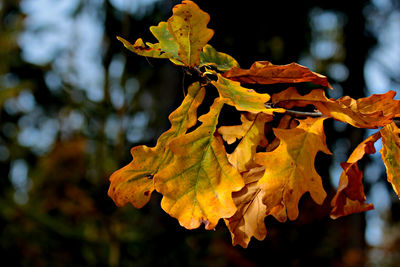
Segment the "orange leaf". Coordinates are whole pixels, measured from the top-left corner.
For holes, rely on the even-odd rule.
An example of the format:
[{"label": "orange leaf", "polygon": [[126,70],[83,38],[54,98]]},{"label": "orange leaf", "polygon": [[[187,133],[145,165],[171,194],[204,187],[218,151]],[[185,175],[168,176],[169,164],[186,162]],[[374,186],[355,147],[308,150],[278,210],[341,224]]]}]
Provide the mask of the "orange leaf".
[{"label": "orange leaf", "polygon": [[298,217],[298,203],[303,194],[308,191],[316,203],[320,204],[324,201],[326,194],[323,188],[321,178],[316,171],[314,165],[315,157],[318,151],[331,154],[326,145],[323,129],[323,124],[324,118],[306,118],[308,119],[298,121],[301,123],[295,128],[291,129],[274,129],[274,133],[280,141],[279,146],[271,152],[257,153],[255,156],[255,162],[266,167],[265,175],[259,180],[258,184],[265,192],[263,201],[267,208],[267,215],[272,214],[280,214],[281,221],[286,219],[285,212],[291,221]]},{"label": "orange leaf", "polygon": [[241,139],[241,140],[235,149],[231,154],[228,154],[228,159],[231,164],[241,172],[248,170],[248,165],[252,163],[254,155],[255,155],[257,146],[261,144],[265,146],[268,142],[265,137],[264,128],[266,122],[272,121],[273,116],[260,113],[256,115],[252,114],[248,114],[247,117],[242,114],[241,117],[242,124],[233,126],[223,126],[218,129],[218,133],[220,133],[225,141],[229,144],[231,144],[237,140],[235,139]]},{"label": "orange leaf", "polygon": [[224,220],[231,234],[233,246],[239,244],[246,249],[251,238],[253,236],[259,240],[263,240],[266,236],[267,231],[265,226],[264,219],[266,216],[266,207],[262,201],[264,192],[257,184],[258,180],[263,176],[266,167],[256,167],[243,174],[243,177],[245,181],[245,187],[238,192],[233,192],[233,198],[235,203],[238,208],[237,212],[232,217]]},{"label": "orange leaf", "polygon": [[339,184],[336,195],[331,201],[331,205],[333,208],[330,217],[334,219],[343,216],[355,213],[366,211],[373,209],[373,205],[371,204],[365,203],[366,199],[362,183],[363,174],[358,167],[358,161],[362,159],[365,154],[372,154],[376,152],[373,144],[381,137],[379,131],[366,139],[356,147],[346,162],[341,163],[343,171],[340,177]]},{"label": "orange leaf", "polygon": [[150,196],[154,189],[154,182],[157,178],[157,172],[172,162],[172,153],[166,149],[167,144],[174,138],[183,135],[188,129],[196,124],[197,118],[196,112],[205,95],[205,89],[198,84],[200,83],[195,83],[189,87],[188,94],[182,103],[169,117],[171,124],[171,128],[160,136],[155,147],[151,148],[144,146],[138,146],[131,149],[133,159],[129,164],[113,173],[110,179],[111,184],[109,189],[108,194],[118,206],[123,206],[129,202],[138,209],[143,206],[149,201]]},{"label": "orange leaf", "polygon": [[188,229],[193,229],[199,227],[203,222],[206,229],[213,229],[217,224],[219,219],[231,217],[237,210],[232,198],[232,192],[240,190],[244,185],[243,179],[236,169],[228,162],[224,146],[220,137],[214,135],[218,121],[218,117],[223,105],[222,99],[216,99],[211,107],[209,112],[198,119],[203,123],[192,132],[172,140],[169,145],[170,148],[174,154],[174,159],[173,163],[164,169],[158,174],[158,178],[155,182],[156,190],[164,196],[161,203],[162,208],[173,217],[177,218],[182,226]]},{"label": "orange leaf", "polygon": [[327,98],[323,90],[319,89],[313,90],[308,94],[303,96],[299,94],[294,87],[291,87],[286,90],[272,96],[272,102],[286,108],[290,108],[294,106],[305,106],[309,104],[314,105],[322,114],[340,121],[348,123],[356,127],[365,128],[377,128],[389,124],[398,113],[400,113],[400,101],[392,99],[397,94],[393,91],[389,91],[384,94],[375,94],[365,98],[361,98],[357,100],[351,98],[347,96],[342,97],[336,100]]},{"label": "orange leaf", "polygon": [[387,177],[388,181],[392,184],[394,190],[400,198],[400,137],[399,139],[400,130],[394,122],[387,125],[380,130],[382,137],[382,148],[380,152],[382,154],[382,158],[386,167],[387,173]]},{"label": "orange leaf", "polygon": [[311,71],[306,67],[303,66],[296,63],[286,64],[288,65],[275,65],[267,61],[258,61],[253,64],[249,69],[243,69],[235,67],[225,73],[224,72],[224,76],[230,79],[243,83],[254,84],[254,83],[261,84],[291,83],[311,82],[315,84],[321,85],[327,87],[332,88],[328,82],[326,77],[320,74]]},{"label": "orange leaf", "polygon": [[168,19],[168,29],[175,39],[179,46],[178,54],[181,61],[188,66],[197,66],[200,62],[200,54],[203,48],[213,36],[214,31],[208,28],[207,25],[210,20],[210,16],[199,8],[193,1],[184,1],[180,4],[176,5],[173,9],[173,16]]}]

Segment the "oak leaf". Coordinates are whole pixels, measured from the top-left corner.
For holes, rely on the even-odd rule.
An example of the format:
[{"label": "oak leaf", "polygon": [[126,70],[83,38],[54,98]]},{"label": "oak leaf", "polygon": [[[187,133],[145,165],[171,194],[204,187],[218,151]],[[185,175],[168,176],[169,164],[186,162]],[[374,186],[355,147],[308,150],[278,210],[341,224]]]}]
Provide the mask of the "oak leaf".
[{"label": "oak leaf", "polygon": [[340,177],[339,184],[336,195],[334,197],[331,202],[332,209],[330,217],[334,219],[343,216],[351,214],[370,210],[374,208],[372,204],[365,203],[366,199],[362,182],[363,174],[358,167],[358,162],[363,158],[365,154],[372,154],[376,152],[373,144],[381,137],[379,131],[366,139],[356,147],[346,162],[340,163],[343,171]]},{"label": "oak leaf", "polygon": [[156,26],[152,26],[151,25],[150,30],[155,37],[156,37],[159,42],[160,43],[156,44],[162,51],[164,56],[170,59],[174,64],[179,65],[185,65],[179,57],[178,51],[179,47],[177,42],[172,35],[168,29],[167,22],[161,22]]},{"label": "oak leaf", "polygon": [[151,148],[143,145],[132,148],[131,152],[133,159],[128,165],[114,172],[110,178],[111,184],[109,188],[108,194],[114,201],[116,205],[123,206],[129,202],[137,208],[143,207],[149,200],[154,188],[154,182],[157,178],[157,175],[160,170],[171,163],[173,154],[166,148],[168,143],[173,139],[184,134],[188,129],[196,124],[197,118],[197,108],[201,103],[205,95],[205,90],[199,83],[195,83],[189,87],[188,92],[180,107],[170,114],[169,119],[171,123],[171,128],[160,136],[155,147]]},{"label": "oak leaf", "polygon": [[181,61],[186,65],[190,67],[199,65],[200,61],[200,54],[203,48],[213,36],[214,31],[208,28],[207,25],[210,20],[210,16],[199,8],[193,1],[184,1],[180,4],[176,5],[173,9],[173,16],[168,19],[168,29],[178,44],[179,48],[178,51],[178,55]]},{"label": "oak leaf", "polygon": [[232,153],[227,155],[229,162],[240,172],[248,171],[248,166],[253,162],[253,158],[256,152],[257,146],[261,145],[265,147],[268,143],[267,139],[265,137],[264,127],[266,122],[272,121],[273,117],[262,113],[256,114],[242,114],[241,117],[242,124],[233,126],[221,126],[218,130],[218,132],[228,144],[232,144],[239,138],[240,142]]},{"label": "oak leaf", "polygon": [[220,98],[224,100],[226,104],[233,106],[240,111],[245,111],[255,113],[263,112],[271,115],[275,112],[284,112],[284,109],[278,109],[266,108],[265,103],[270,100],[270,95],[266,94],[258,94],[255,90],[242,87],[239,82],[233,81],[229,79],[225,78],[221,75],[217,73],[218,79],[217,81],[212,81],[212,83],[217,89],[219,93]]},{"label": "oak leaf", "polygon": [[332,88],[328,81],[326,77],[320,74],[310,71],[307,67],[294,63],[289,64],[285,65],[275,65],[270,62],[266,61],[257,61],[249,69],[233,68],[225,73],[224,72],[224,76],[230,79],[243,83],[254,84],[254,83],[261,84],[291,83],[312,82],[312,83],[326,87]]},{"label": "oak leaf", "polygon": [[117,35],[117,39],[122,42],[125,47],[131,51],[139,55],[147,57],[162,58],[168,58],[168,55],[162,52],[159,43],[154,44],[148,43],[144,44],[143,40],[141,38],[137,39],[135,43],[133,44],[132,44],[123,38],[118,36]]},{"label": "oak leaf", "polygon": [[315,156],[319,150],[327,154],[332,154],[326,145],[325,136],[323,129],[323,122],[325,118],[309,118],[299,121],[300,124],[295,128],[291,129],[273,129],[276,136],[280,141],[279,146],[271,152],[256,153],[255,158],[255,163],[265,166],[266,170],[264,176],[259,180],[258,184],[265,192],[263,201],[267,208],[267,214],[280,215],[280,221],[284,221],[287,215],[291,221],[298,217],[298,202],[304,193],[309,192],[312,198],[316,203],[321,204],[325,200],[326,194],[323,188],[321,178],[316,171],[314,165]]},{"label": "oak leaf", "polygon": [[224,146],[220,137],[214,135],[218,121],[218,117],[223,105],[222,99],[216,99],[211,107],[209,112],[198,119],[203,123],[192,132],[173,140],[169,143],[169,147],[174,154],[174,162],[159,173],[158,178],[155,182],[156,190],[164,196],[161,203],[162,208],[173,217],[177,218],[182,226],[188,229],[193,229],[199,227],[203,222],[206,229],[213,229],[217,224],[219,219],[231,217],[237,210],[232,198],[232,192],[240,190],[244,185],[243,179],[237,170],[229,163]]},{"label": "oak leaf", "polygon": [[253,236],[259,240],[263,240],[266,236],[267,232],[264,221],[267,209],[262,200],[263,198],[264,192],[257,184],[258,180],[263,176],[266,167],[255,167],[244,173],[243,176],[245,182],[245,186],[238,192],[233,192],[233,198],[237,208],[237,212],[231,217],[224,220],[231,234],[233,246],[239,244],[246,249],[251,238]]},{"label": "oak leaf", "polygon": [[394,190],[400,198],[400,137],[399,139],[400,130],[394,122],[387,125],[380,130],[382,137],[382,148],[380,152],[382,156],[383,161],[386,167],[388,181],[391,183]]},{"label": "oak leaf", "polygon": [[272,96],[272,103],[287,108],[291,108],[294,106],[305,106],[310,104],[315,106],[322,114],[340,121],[348,123],[356,127],[365,128],[377,128],[389,124],[396,115],[400,113],[400,101],[392,99],[397,94],[393,91],[389,91],[384,94],[375,94],[368,97],[355,100],[347,96],[342,97],[336,100],[327,98],[323,90],[321,89],[312,90],[308,95],[300,95],[294,87],[291,87],[286,90]]},{"label": "oak leaf", "polygon": [[239,65],[235,59],[231,56],[225,53],[219,52],[212,47],[211,45],[207,44],[203,47],[202,53],[201,51],[200,56],[200,63],[199,67],[208,66],[212,66],[216,68],[221,71],[225,71],[229,70],[234,67],[239,67]]}]

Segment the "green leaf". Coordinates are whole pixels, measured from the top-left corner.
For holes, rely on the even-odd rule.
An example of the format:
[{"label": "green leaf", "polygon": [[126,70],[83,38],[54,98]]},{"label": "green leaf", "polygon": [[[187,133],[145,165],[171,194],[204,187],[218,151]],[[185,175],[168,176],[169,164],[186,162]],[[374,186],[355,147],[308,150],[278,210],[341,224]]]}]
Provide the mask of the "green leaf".
[{"label": "green leaf", "polygon": [[150,30],[155,37],[156,37],[159,42],[159,45],[161,49],[172,62],[177,65],[184,65],[179,58],[178,51],[179,47],[177,42],[173,36],[170,32],[167,27],[167,23],[165,22],[161,22],[156,26],[152,26],[151,25]]},{"label": "green leaf", "polygon": [[267,109],[264,104],[271,98],[268,94],[260,94],[256,92],[252,89],[245,88],[241,86],[239,82],[236,82],[223,77],[217,73],[218,79],[217,81],[212,81],[212,83],[217,89],[221,98],[223,99],[226,104],[233,106],[240,111],[245,111],[255,113],[263,112],[268,114],[272,114],[274,112],[281,112],[285,109]]},{"label": "green leaf", "polygon": [[201,53],[200,54],[200,66],[198,67],[207,66],[213,66],[217,68],[217,69],[221,71],[225,71],[229,70],[234,67],[239,67],[239,65],[237,61],[231,56],[227,54],[220,52],[219,52],[210,45],[208,43],[203,49]]}]

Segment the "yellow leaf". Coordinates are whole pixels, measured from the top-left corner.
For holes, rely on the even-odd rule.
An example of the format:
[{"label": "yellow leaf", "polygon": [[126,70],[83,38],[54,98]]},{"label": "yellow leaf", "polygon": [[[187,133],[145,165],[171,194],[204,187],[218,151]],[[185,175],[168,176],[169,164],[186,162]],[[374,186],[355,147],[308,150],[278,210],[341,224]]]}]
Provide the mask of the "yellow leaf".
[{"label": "yellow leaf", "polygon": [[211,107],[209,112],[198,119],[203,123],[192,132],[171,141],[169,146],[174,154],[174,162],[159,173],[158,178],[155,182],[156,190],[164,196],[161,203],[162,208],[173,217],[177,218],[182,226],[188,229],[193,229],[199,227],[203,222],[206,229],[213,229],[217,224],[219,219],[231,217],[237,210],[232,198],[232,192],[240,190],[244,185],[243,179],[236,169],[229,164],[221,138],[214,135],[218,121],[218,116],[224,103],[220,99],[216,99]]},{"label": "yellow leaf", "polygon": [[129,202],[137,208],[140,208],[148,202],[151,194],[154,189],[154,181],[157,180],[157,175],[160,170],[170,164],[173,157],[172,153],[166,147],[171,140],[186,133],[187,129],[195,125],[197,120],[196,112],[205,95],[205,90],[199,83],[195,83],[189,87],[187,95],[181,105],[174,112],[170,114],[169,119],[171,123],[171,128],[160,136],[155,147],[151,148],[144,146],[138,146],[131,149],[133,160],[129,164],[113,173],[110,179],[111,184],[109,189],[108,194],[118,206],[123,206]]},{"label": "yellow leaf", "polygon": [[275,112],[284,112],[284,109],[278,109],[266,108],[265,104],[271,97],[267,94],[260,94],[252,89],[245,88],[241,86],[239,82],[232,81],[223,77],[218,73],[218,81],[212,81],[212,83],[217,89],[221,98],[225,101],[226,104],[233,106],[240,111],[245,111],[255,113],[263,112],[271,115]]},{"label": "yellow leaf", "polygon": [[180,60],[186,65],[191,67],[199,65],[200,61],[200,53],[203,48],[213,36],[214,31],[206,27],[211,17],[207,13],[203,11],[192,1],[184,1],[180,4],[176,5],[173,9],[173,16],[168,19],[168,29],[178,44],[179,48],[178,53]]},{"label": "yellow leaf", "polygon": [[239,244],[246,249],[251,238],[253,236],[259,240],[263,240],[266,236],[267,231],[265,225],[264,220],[266,216],[266,207],[262,201],[264,192],[257,184],[258,180],[263,176],[266,167],[256,167],[243,174],[245,185],[239,192],[233,192],[233,198],[238,210],[233,216],[224,220],[231,234],[233,246]]},{"label": "yellow leaf", "polygon": [[237,140],[235,139],[241,139],[241,140],[235,149],[231,154],[228,154],[228,158],[229,162],[241,172],[248,170],[248,166],[252,163],[254,155],[255,155],[257,146],[261,144],[264,146],[266,146],[268,142],[265,136],[264,127],[266,122],[272,121],[273,117],[262,113],[257,114],[249,114],[246,116],[242,113],[241,118],[242,124],[233,126],[223,126],[218,129],[218,131],[222,136],[225,141],[229,144],[231,144]]},{"label": "yellow leaf", "polygon": [[294,106],[305,106],[309,104],[314,105],[322,114],[340,121],[348,123],[356,127],[365,128],[377,128],[390,123],[396,115],[400,113],[400,101],[392,99],[397,94],[393,91],[389,91],[384,94],[375,94],[368,97],[356,100],[349,97],[345,96],[336,100],[327,98],[323,90],[319,89],[313,90],[308,94],[303,96],[299,94],[295,88],[291,87],[284,91],[273,95],[272,102],[273,103],[286,108],[290,108]]},{"label": "yellow leaf", "polygon": [[239,65],[235,59],[231,56],[225,53],[219,52],[212,47],[212,46],[208,44],[206,45],[205,45],[201,53],[200,54],[200,63],[199,67],[208,66],[213,66],[217,68],[218,70],[222,71],[226,71],[234,67],[239,67]]},{"label": "yellow leaf", "polygon": [[279,146],[271,152],[257,153],[255,156],[256,163],[266,167],[265,175],[259,180],[258,184],[265,192],[263,201],[267,208],[267,215],[272,214],[282,214],[281,209],[284,208],[290,220],[295,220],[298,216],[298,203],[300,199],[305,192],[309,192],[311,196],[316,203],[320,204],[324,201],[326,194],[323,188],[321,178],[316,171],[314,165],[315,156],[319,150],[330,155],[330,152],[326,145],[323,129],[323,124],[324,118],[308,118],[300,121],[300,123],[295,129],[274,129],[274,133],[280,141]]},{"label": "yellow leaf", "polygon": [[366,199],[362,183],[363,174],[358,167],[358,162],[362,159],[365,154],[371,154],[375,153],[374,143],[381,137],[380,133],[378,132],[370,136],[356,147],[346,162],[341,163],[343,171],[340,177],[339,184],[336,195],[331,201],[331,205],[333,208],[330,217],[334,219],[343,216],[355,213],[366,211],[373,209],[373,205],[371,204],[365,203]]},{"label": "yellow leaf", "polygon": [[399,139],[400,130],[394,122],[387,125],[380,130],[382,137],[382,148],[380,152],[382,154],[382,158],[386,167],[387,173],[387,180],[391,183],[394,190],[400,198],[400,137]]},{"label": "yellow leaf", "polygon": [[257,61],[248,69],[233,68],[229,71],[223,74],[224,76],[230,79],[244,83],[255,84],[253,83],[262,84],[291,83],[309,82],[331,88],[331,86],[328,82],[326,77],[320,74],[311,71],[306,67],[303,66],[296,63],[293,63],[285,65],[275,65],[270,62],[266,61]]},{"label": "yellow leaf", "polygon": [[162,53],[161,49],[158,44],[153,44],[147,43],[147,47],[141,38],[137,39],[135,43],[133,45],[123,38],[118,36],[117,35],[117,39],[123,43],[126,48],[135,53],[139,55],[147,57],[162,58],[168,58],[168,54]]}]

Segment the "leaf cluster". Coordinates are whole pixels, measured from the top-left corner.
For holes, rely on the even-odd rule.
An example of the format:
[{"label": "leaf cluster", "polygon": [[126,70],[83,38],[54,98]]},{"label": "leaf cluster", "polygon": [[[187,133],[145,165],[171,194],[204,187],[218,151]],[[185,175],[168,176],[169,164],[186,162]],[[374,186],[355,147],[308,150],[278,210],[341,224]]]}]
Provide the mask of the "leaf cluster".
[{"label": "leaf cluster", "polygon": [[[356,99],[345,96],[338,99],[328,99],[324,91],[332,89],[326,77],[296,63],[279,66],[266,61],[257,61],[248,69],[240,68],[236,60],[229,55],[217,51],[208,43],[215,32],[207,27],[210,17],[192,1],[184,1],[173,8],[173,15],[167,20],[149,28],[159,43],[145,43],[139,38],[133,45],[121,37],[117,38],[131,51],[141,56],[166,59],[199,75],[199,81],[190,85],[182,104],[168,116],[172,127],[160,136],[155,147],[139,146],[131,148],[133,160],[126,166],[113,173],[108,194],[119,207],[129,203],[139,209],[149,201],[153,190],[163,195],[161,207],[185,228],[194,229],[204,224],[206,229],[214,229],[222,218],[231,233],[233,244],[247,247],[252,236],[260,240],[266,237],[265,217],[271,215],[281,222],[297,219],[299,213],[298,202],[307,191],[316,203],[322,204],[326,197],[321,178],[313,166],[318,151],[331,154],[327,146],[323,123],[327,119],[335,119],[359,128],[380,129],[357,146],[347,161],[340,164],[343,169],[336,195],[331,202],[333,218],[372,209],[373,205],[367,203],[362,183],[363,175],[357,164],[367,154],[375,153],[374,143],[382,137],[383,147],[380,153],[387,169],[388,180],[399,195],[400,148],[399,129],[394,120],[400,113],[400,104],[393,91],[364,98]],[[219,119],[224,104],[234,107],[241,117],[241,125],[220,126]],[[214,87],[219,92],[207,113],[198,117],[197,111],[210,87]],[[267,88],[255,91],[247,86],[255,85],[263,86],[273,84],[291,84],[290,88],[277,92],[269,92]],[[317,87],[306,94],[299,93],[299,84],[312,83]],[[226,147],[235,143],[234,151],[227,154]],[[302,112],[303,107],[312,107],[311,112]]]}]

